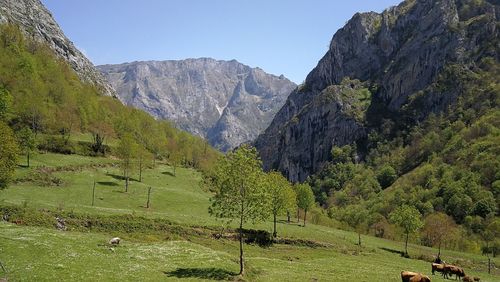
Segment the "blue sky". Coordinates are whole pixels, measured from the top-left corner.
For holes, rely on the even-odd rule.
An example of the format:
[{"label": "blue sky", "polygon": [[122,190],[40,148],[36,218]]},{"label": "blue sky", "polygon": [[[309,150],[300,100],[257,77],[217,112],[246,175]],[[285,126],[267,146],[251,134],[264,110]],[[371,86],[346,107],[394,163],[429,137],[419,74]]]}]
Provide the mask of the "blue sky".
[{"label": "blue sky", "polygon": [[225,60],[235,59],[253,67],[260,67],[267,72],[278,75],[283,74],[296,83],[301,83],[327,50],[333,34],[347,22],[355,12],[372,11],[379,12],[391,6],[398,4],[401,0],[352,0],[346,1],[324,0],[79,0],[66,1],[58,0],[41,0],[53,15],[65,33],[75,44],[95,64],[119,63],[140,60],[160,60],[208,57]]}]

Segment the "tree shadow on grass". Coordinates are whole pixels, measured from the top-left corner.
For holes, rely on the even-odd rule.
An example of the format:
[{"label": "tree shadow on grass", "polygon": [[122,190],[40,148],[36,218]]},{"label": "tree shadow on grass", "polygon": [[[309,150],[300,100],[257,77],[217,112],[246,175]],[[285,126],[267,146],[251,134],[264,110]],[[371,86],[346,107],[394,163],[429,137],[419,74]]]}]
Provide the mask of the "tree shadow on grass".
[{"label": "tree shadow on grass", "polygon": [[238,274],[219,268],[179,268],[175,270],[168,272],[164,272],[168,277],[185,278],[196,278],[200,279],[221,280],[228,280]]},{"label": "tree shadow on grass", "polygon": [[378,247],[382,250],[393,253],[398,254],[402,256],[404,255],[404,252],[402,251],[397,250],[384,247]]},{"label": "tree shadow on grass", "polygon": [[100,181],[95,183],[98,183],[96,184],[107,186],[119,186],[119,184],[115,182],[107,181]]},{"label": "tree shadow on grass", "polygon": [[[121,175],[119,175],[108,173],[106,175],[111,177],[115,179],[124,181],[125,179],[126,178]],[[129,176],[129,181],[134,181],[138,182],[138,180],[134,178],[130,177]]]},{"label": "tree shadow on grass", "polygon": [[167,175],[174,177],[176,176],[171,172],[169,171],[165,171],[163,172],[162,173],[162,174]]}]

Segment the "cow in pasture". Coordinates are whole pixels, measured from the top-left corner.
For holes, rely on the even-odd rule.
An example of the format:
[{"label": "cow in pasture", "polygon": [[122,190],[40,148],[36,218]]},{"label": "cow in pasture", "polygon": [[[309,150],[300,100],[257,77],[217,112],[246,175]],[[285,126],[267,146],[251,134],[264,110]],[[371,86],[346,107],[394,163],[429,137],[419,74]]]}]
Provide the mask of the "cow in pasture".
[{"label": "cow in pasture", "polygon": [[116,237],[112,238],[109,242],[110,245],[119,245],[119,244],[121,240],[119,237]]},{"label": "cow in pasture", "polygon": [[463,269],[459,267],[452,265],[445,265],[444,268],[443,274],[445,279],[449,278],[448,277],[449,274],[450,276],[451,277],[454,273],[455,275],[455,280],[460,280],[462,276],[463,278],[465,275],[465,273]]},{"label": "cow in pasture", "polygon": [[413,272],[407,271],[403,271],[402,270],[401,275],[402,282],[431,282],[431,279],[427,276],[420,273]]},{"label": "cow in pasture", "polygon": [[435,275],[435,272],[439,272],[443,274],[444,270],[444,266],[445,266],[444,264],[432,263],[432,275]]}]

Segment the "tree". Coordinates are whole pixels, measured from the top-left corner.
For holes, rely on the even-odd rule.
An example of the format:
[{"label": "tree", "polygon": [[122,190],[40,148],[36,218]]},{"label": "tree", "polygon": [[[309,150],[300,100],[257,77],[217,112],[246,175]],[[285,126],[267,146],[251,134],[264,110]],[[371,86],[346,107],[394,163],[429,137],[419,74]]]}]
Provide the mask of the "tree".
[{"label": "tree", "polygon": [[417,231],[423,226],[421,219],[421,215],[415,207],[406,205],[402,205],[391,213],[389,216],[391,221],[397,225],[402,228],[406,236],[405,243],[405,255],[408,256],[408,252],[407,249],[409,234],[415,233]]},{"label": "tree", "polygon": [[313,192],[311,188],[308,183],[304,183],[302,184],[298,184],[296,188],[297,198],[297,206],[302,209],[304,210],[304,225],[303,225],[305,228],[306,222],[307,211],[313,206],[314,202],[314,196]]},{"label": "tree", "polygon": [[209,209],[210,214],[218,218],[228,219],[230,221],[239,220],[239,245],[240,255],[239,259],[240,265],[240,275],[244,275],[243,240],[243,228],[245,223],[250,220],[253,222],[264,220],[269,216],[269,196],[263,185],[263,173],[261,167],[261,161],[258,157],[256,149],[247,145],[243,145],[235,151],[229,153],[217,161],[211,173],[204,175],[204,181],[215,194],[211,199],[212,204]]},{"label": "tree", "polygon": [[175,152],[171,152],[169,156],[170,163],[172,167],[173,171],[173,175],[176,176],[176,169],[182,162],[183,156],[181,152],[179,151],[173,151]]},{"label": "tree", "polygon": [[497,217],[491,219],[489,223],[487,224],[485,229],[482,233],[483,240],[486,242],[486,246],[488,259],[488,273],[491,273],[491,259],[489,255],[490,243],[500,237],[500,219]]},{"label": "tree", "polygon": [[16,140],[12,131],[7,125],[0,121],[0,189],[5,189],[10,181],[17,163],[18,146],[17,145]]},{"label": "tree", "polygon": [[9,91],[4,88],[5,87],[0,86],[0,120],[5,120],[10,107],[12,102],[12,97],[9,92]]},{"label": "tree", "polygon": [[447,236],[450,232],[454,229],[456,225],[452,218],[444,213],[439,212],[437,213],[431,214],[425,218],[424,223],[423,232],[428,243],[432,246],[438,246],[438,252],[437,256],[439,259],[441,252],[441,248],[442,244],[446,242]]},{"label": "tree", "polygon": [[139,168],[139,182],[142,182],[142,173],[145,167],[145,162],[154,158],[153,156],[144,146],[138,145],[137,148],[138,170]]},{"label": "tree", "polygon": [[136,156],[137,152],[137,148],[138,146],[133,138],[130,134],[124,134],[120,140],[119,145],[117,149],[118,154],[122,161],[122,168],[124,169],[125,187],[125,192],[128,192],[130,173],[133,164],[133,160]]},{"label": "tree", "polygon": [[363,228],[367,228],[368,211],[361,205],[351,205],[346,208],[343,212],[342,218],[344,222],[345,222],[351,227],[358,233],[358,245],[361,246],[361,235]]},{"label": "tree", "polygon": [[278,214],[281,215],[296,207],[296,197],[295,192],[292,188],[290,183],[280,172],[273,171],[265,175],[265,187],[270,196],[270,204],[271,210],[273,217],[274,222],[273,229],[273,236],[277,238],[276,224]]},{"label": "tree", "polygon": [[346,145],[342,147],[333,146],[331,150],[332,162],[333,164],[340,163],[346,163],[354,161],[353,160],[352,154],[353,156],[353,149],[350,145]]},{"label": "tree", "polygon": [[393,167],[388,164],[385,164],[380,170],[377,175],[377,179],[382,189],[384,189],[388,187],[397,179],[397,175],[396,172]]},{"label": "tree", "polygon": [[18,143],[22,152],[26,155],[27,161],[27,167],[31,166],[30,165],[30,152],[34,150],[36,147],[35,137],[33,133],[30,128],[26,127],[22,128],[17,134]]}]

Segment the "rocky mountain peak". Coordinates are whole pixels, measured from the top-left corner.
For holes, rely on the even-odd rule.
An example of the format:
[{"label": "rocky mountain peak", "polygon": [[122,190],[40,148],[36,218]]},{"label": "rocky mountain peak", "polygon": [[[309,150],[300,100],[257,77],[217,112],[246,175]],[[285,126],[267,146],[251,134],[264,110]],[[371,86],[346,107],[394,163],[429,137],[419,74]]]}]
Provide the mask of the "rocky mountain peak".
[{"label": "rocky mountain peak", "polygon": [[[426,98],[419,97],[418,103],[414,102],[417,94],[429,88],[448,64],[458,64],[472,66],[483,57],[490,56],[498,59],[498,45],[494,47],[498,39],[498,1],[450,0],[408,0],[381,13],[358,13],[342,28],[334,34],[328,51],[309,74],[304,84],[292,93],[271,124],[255,143],[260,152],[266,169],[280,169],[293,181],[302,181],[309,175],[318,171],[330,158],[331,147],[363,142],[369,132],[380,123],[382,118],[392,118],[411,108],[414,114],[409,120],[425,118],[429,113],[443,111],[456,100],[459,93],[454,92],[437,94],[429,90]],[[317,105],[313,103],[329,86],[341,84],[346,78],[355,79],[367,84],[371,93],[370,104],[361,121],[345,114],[345,103],[340,108],[338,101]],[[359,98],[348,102],[360,103]]]}]

